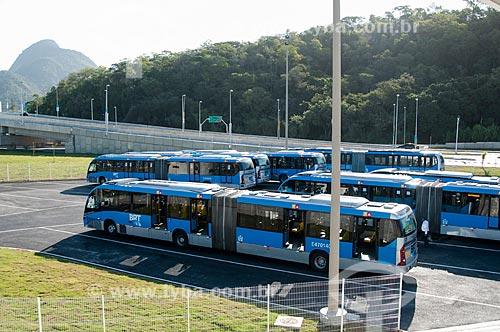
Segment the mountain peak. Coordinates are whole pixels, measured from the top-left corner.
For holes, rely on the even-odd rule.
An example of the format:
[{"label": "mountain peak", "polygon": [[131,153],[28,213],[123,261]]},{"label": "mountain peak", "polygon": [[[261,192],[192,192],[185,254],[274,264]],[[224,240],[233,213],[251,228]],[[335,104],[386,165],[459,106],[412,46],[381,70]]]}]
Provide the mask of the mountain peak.
[{"label": "mountain peak", "polygon": [[72,50],[60,48],[54,40],[46,39],[37,42],[25,49],[17,58],[9,70],[9,72],[19,75],[22,77],[40,92],[44,92],[66,77],[69,73],[76,72],[85,68],[95,68],[96,64],[90,59],[82,53]]}]

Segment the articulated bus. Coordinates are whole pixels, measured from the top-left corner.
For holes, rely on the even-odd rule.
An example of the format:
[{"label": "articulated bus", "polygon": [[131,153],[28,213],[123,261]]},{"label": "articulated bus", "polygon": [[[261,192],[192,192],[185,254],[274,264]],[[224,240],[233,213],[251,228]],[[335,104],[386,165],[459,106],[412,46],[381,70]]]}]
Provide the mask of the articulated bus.
[{"label": "articulated bus", "polygon": [[[443,156],[438,152],[422,150],[394,149],[389,150],[371,150],[365,151],[345,150],[341,150],[341,170],[346,170],[356,172],[371,172],[383,168],[395,168],[401,170],[423,171],[432,170],[437,170],[444,171],[445,167]],[[318,152],[323,153],[327,161],[327,166],[331,171],[331,148],[318,148],[316,149],[305,149],[305,151]]]},{"label": "articulated bus", "polygon": [[155,161],[161,156],[157,154],[138,153],[138,154],[131,153],[125,154],[109,154],[98,156],[91,161],[88,168],[86,180],[91,183],[103,183],[110,180],[124,178],[155,179]]},{"label": "articulated bus", "polygon": [[282,151],[267,153],[271,166],[271,179],[283,182],[291,176],[300,172],[311,170],[317,170],[326,171],[327,169],[325,158],[323,154],[316,152],[307,152],[299,150],[284,150]]},{"label": "articulated bus", "polygon": [[233,157],[225,155],[184,155],[161,158],[157,159],[156,174],[156,179],[161,179],[174,181],[197,182],[223,184],[224,186],[242,189],[252,187],[256,185],[254,166],[251,159],[246,157]]},{"label": "articulated bus", "polygon": [[[496,240],[500,240],[499,208],[500,202],[500,185],[468,182],[452,182],[430,181],[403,175],[369,174],[342,172],[341,177],[341,194],[353,196],[364,197],[372,201],[383,202],[389,201],[407,204],[413,208],[418,218],[426,217],[430,223],[431,232],[446,235]],[[318,193],[331,193],[331,173],[311,172],[304,172],[289,179],[280,186],[279,191],[287,193],[296,193],[314,195]]]},{"label": "articulated bus", "polygon": [[[307,264],[317,271],[326,272],[328,267],[331,195],[305,196],[252,191],[225,188],[212,184],[147,180],[123,179],[109,182],[94,188],[88,196],[83,217],[83,225],[114,235],[118,233],[169,241],[179,248],[191,245],[218,249]],[[340,267],[344,269],[382,273],[406,272],[417,264],[417,254],[416,223],[411,208],[406,205],[393,203],[374,203],[362,198],[343,196],[341,200],[340,239]]]}]

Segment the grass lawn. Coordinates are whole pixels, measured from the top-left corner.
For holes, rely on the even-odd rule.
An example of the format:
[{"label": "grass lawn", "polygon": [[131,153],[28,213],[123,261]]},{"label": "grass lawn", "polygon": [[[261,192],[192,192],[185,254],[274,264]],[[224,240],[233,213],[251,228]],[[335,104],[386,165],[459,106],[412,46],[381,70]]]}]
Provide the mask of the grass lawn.
[{"label": "grass lawn", "polygon": [[[106,331],[187,331],[187,322],[188,304],[187,289],[150,281],[41,255],[25,251],[0,248],[0,321],[0,331],[38,330],[38,322],[36,297],[41,297],[41,311],[44,330],[71,331],[102,331],[102,311],[100,294],[105,295]],[[253,303],[247,299],[245,303],[214,295],[209,292],[191,291],[189,300],[190,324],[192,330],[203,331],[221,330],[228,331],[265,331],[267,323],[266,305]],[[317,319],[306,319],[300,331],[317,331]],[[271,327],[279,313],[271,312]],[[281,329],[272,328],[272,331],[286,331]]]},{"label": "grass lawn", "polygon": [[24,181],[64,179],[85,179],[88,166],[93,157],[84,155],[69,155],[57,153],[55,154],[49,152],[29,151],[20,151],[0,150],[0,182],[11,181]]},{"label": "grass lawn", "polygon": [[452,166],[446,165],[445,167],[446,171],[456,171],[473,173],[474,175],[483,176],[493,176],[500,177],[500,167],[485,167],[484,169],[480,167],[464,166]]}]

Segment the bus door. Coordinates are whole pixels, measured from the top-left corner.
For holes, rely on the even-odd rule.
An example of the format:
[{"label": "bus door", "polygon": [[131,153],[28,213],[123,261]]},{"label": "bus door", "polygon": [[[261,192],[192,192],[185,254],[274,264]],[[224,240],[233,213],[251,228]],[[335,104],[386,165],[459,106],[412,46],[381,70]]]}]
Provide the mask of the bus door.
[{"label": "bus door", "polygon": [[284,247],[287,247],[289,249],[299,250],[304,248],[305,231],[305,212],[297,210],[286,209],[284,217],[285,224],[284,237]]},{"label": "bus door", "polygon": [[500,229],[499,218],[499,210],[500,196],[491,196],[490,201],[489,217],[488,222],[488,227],[491,228],[496,229]]},{"label": "bus door", "polygon": [[220,164],[220,173],[221,183],[233,183],[233,177],[235,174],[237,168],[236,167],[237,165],[232,163],[226,162]]},{"label": "bus door", "polygon": [[162,195],[152,195],[152,210],[151,208],[152,213],[151,217],[152,223],[152,228],[162,230],[166,230],[167,218],[167,197]]},{"label": "bus door", "polygon": [[191,228],[190,226],[191,233],[195,233],[199,235],[206,235],[210,236],[209,224],[208,213],[208,200],[202,199],[191,199],[191,214],[190,218],[191,222]]},{"label": "bus door", "polygon": [[190,162],[189,165],[189,181],[192,182],[200,182],[200,163],[198,162]]},{"label": "bus door", "polygon": [[354,256],[359,259],[364,260],[377,260],[377,237],[378,227],[376,219],[364,217],[358,217],[356,221],[355,236],[355,243]]},{"label": "bus door", "polygon": [[137,177],[133,175],[134,170],[134,165],[132,160],[125,160],[127,161],[123,161],[122,170],[123,174],[122,178],[130,178]]}]

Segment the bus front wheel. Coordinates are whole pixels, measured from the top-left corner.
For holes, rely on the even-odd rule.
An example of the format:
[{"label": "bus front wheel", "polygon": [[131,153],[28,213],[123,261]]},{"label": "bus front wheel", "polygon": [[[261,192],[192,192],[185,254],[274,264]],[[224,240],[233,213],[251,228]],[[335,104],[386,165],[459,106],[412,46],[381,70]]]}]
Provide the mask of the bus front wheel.
[{"label": "bus front wheel", "polygon": [[98,180],[99,184],[104,184],[106,181],[105,177],[102,176],[98,178],[100,179]]},{"label": "bus front wheel", "polygon": [[322,272],[326,272],[328,269],[329,256],[324,252],[322,251],[317,251],[313,253],[312,254],[310,258],[310,265],[315,271]]},{"label": "bus front wheel", "polygon": [[112,221],[109,220],[105,222],[104,227],[105,232],[109,235],[114,236],[117,234],[117,228],[116,224]]},{"label": "bus front wheel", "polygon": [[173,234],[173,241],[175,246],[179,248],[184,248],[188,246],[188,238],[185,232],[181,231],[178,231]]}]

